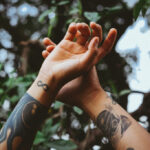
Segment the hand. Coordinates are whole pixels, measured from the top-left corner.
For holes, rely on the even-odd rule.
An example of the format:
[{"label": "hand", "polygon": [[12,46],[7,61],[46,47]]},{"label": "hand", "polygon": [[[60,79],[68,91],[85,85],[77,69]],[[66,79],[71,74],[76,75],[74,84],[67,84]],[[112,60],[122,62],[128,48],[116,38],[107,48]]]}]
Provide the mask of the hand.
[{"label": "hand", "polygon": [[[93,37],[91,41],[89,42],[88,47],[83,45],[80,41],[81,38],[80,38],[79,32],[77,32],[77,27],[75,23],[72,23],[69,27],[67,32],[64,38],[55,48],[51,53],[45,60],[41,68],[40,73],[47,77],[52,74],[54,76],[54,80],[62,85],[67,82],[80,75],[84,72],[87,71],[94,65],[95,61],[99,54],[98,48],[99,38],[97,37]],[[74,39],[76,34],[78,34],[79,35],[79,39],[77,36],[77,41],[75,42],[73,42],[73,38]],[[87,26],[86,31],[89,32],[85,34],[90,35],[90,31],[88,27]],[[85,36],[88,37],[90,36]]]},{"label": "hand", "polygon": [[[100,86],[97,74],[95,67],[94,67],[81,76],[67,83],[59,92],[56,98],[61,101],[71,105],[76,105],[80,107],[81,107],[90,100],[94,98],[97,93],[98,93],[103,90],[102,89]],[[106,39],[103,44],[99,49],[99,56],[95,62],[97,62],[109,52],[110,52],[111,49],[115,41],[117,33],[115,29],[111,29]],[[78,34],[76,34],[77,40],[78,38],[77,42],[82,44],[83,45],[88,46],[89,44],[90,43],[86,41],[88,40],[90,35],[88,26],[86,24],[82,23],[79,23],[77,24]],[[43,57],[46,58],[53,50],[56,45],[56,44],[51,41],[50,39],[46,38],[43,41],[46,47],[46,50],[42,52]],[[92,30],[92,37],[96,37],[95,36],[99,37],[101,43],[102,39],[102,30],[101,26],[93,22],[90,25],[90,26]]]}]

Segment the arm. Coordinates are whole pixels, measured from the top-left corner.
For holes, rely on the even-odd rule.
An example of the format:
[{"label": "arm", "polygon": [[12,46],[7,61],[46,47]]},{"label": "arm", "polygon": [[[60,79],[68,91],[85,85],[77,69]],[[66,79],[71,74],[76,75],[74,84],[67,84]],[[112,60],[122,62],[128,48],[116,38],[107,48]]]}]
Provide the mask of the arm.
[{"label": "arm", "polygon": [[[110,140],[113,146],[116,150],[148,150],[150,146],[150,136],[147,131],[136,122],[122,107],[115,102],[109,97],[108,97],[106,92],[101,89],[100,91],[96,93],[88,100],[86,100],[86,104],[85,102],[82,107],[91,117],[96,123],[102,134]],[[94,99],[92,98],[95,97]]]},{"label": "arm", "polygon": [[[39,75],[35,81],[27,92],[21,99],[11,114],[9,118],[5,124],[0,134],[0,150],[12,150],[10,149],[17,150],[21,150],[25,149],[28,150],[31,148],[33,141],[37,131],[47,116],[48,108],[52,101],[52,99],[49,100],[47,97],[51,97],[52,93],[52,90],[48,90],[46,90],[46,86],[49,89],[49,87],[53,87],[54,86],[54,82],[52,86],[50,82],[49,86],[48,84],[43,84],[48,82],[46,80],[40,73]],[[49,76],[49,80],[53,79]],[[38,95],[36,93],[37,91]],[[43,82],[38,82],[41,81]]]},{"label": "arm", "polygon": [[[97,124],[104,136],[108,137],[115,149],[120,150],[148,150],[150,145],[149,140],[150,138],[148,132],[143,128],[124,110],[118,104],[111,100],[111,98],[107,96],[106,92],[101,88],[96,71],[94,66],[90,71],[76,79],[66,84],[60,91],[57,96],[57,100],[58,99],[64,102],[72,105],[76,105],[84,109]],[[110,51],[114,44],[116,37],[117,33],[114,29],[109,32],[107,37],[102,45],[98,50],[102,52],[100,58],[99,56],[98,61]],[[90,25],[93,35],[91,36],[98,36],[101,42],[102,38],[102,28],[97,24],[92,22]],[[55,46],[53,42],[48,39],[45,39],[44,44],[47,46],[46,51],[43,51],[43,57],[47,57]],[[83,24],[78,24],[78,28],[84,38],[82,38],[84,45],[86,40],[84,32],[88,33],[88,28]]]},{"label": "arm", "polygon": [[88,47],[84,47],[81,43],[73,42],[75,36],[77,31],[76,24],[71,24],[69,27],[67,32],[63,40],[55,47],[55,51],[52,52],[52,55],[49,55],[42,65],[42,66],[36,79],[26,93],[19,102],[8,119],[0,133],[0,150],[29,150],[31,147],[35,136],[37,131],[44,120],[46,118],[48,109],[61,87],[67,82],[80,75],[92,67],[96,58],[97,58],[99,53],[97,49],[98,45],[99,38],[95,37],[91,40]]}]

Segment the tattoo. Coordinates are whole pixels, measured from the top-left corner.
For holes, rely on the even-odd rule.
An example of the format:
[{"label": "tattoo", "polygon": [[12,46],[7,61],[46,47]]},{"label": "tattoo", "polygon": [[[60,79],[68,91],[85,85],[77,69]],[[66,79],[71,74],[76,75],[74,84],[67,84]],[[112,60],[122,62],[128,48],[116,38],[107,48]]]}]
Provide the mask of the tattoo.
[{"label": "tattoo", "polygon": [[101,129],[103,133],[106,137],[111,138],[113,136],[114,136],[115,133],[117,129],[118,125],[120,121],[119,118],[114,115],[110,112],[106,110],[104,110],[104,111],[100,113],[97,119],[97,124],[100,129]]},{"label": "tattoo", "polygon": [[134,148],[127,148],[127,150],[134,150]]},{"label": "tattoo", "polygon": [[39,87],[42,87],[45,92],[46,90],[46,93],[49,89],[49,86],[41,81],[40,79],[37,83],[38,88]]},{"label": "tattoo", "polygon": [[122,115],[120,116],[114,113],[113,114],[113,110],[111,106],[107,105],[105,110],[100,113],[97,118],[97,125],[100,129],[104,136],[105,136],[111,140],[117,139],[115,140],[117,140],[123,136],[124,132],[128,129],[131,124],[131,122],[126,116]]},{"label": "tattoo", "polygon": [[131,124],[131,121],[125,116],[122,115],[120,116],[121,120],[121,135],[123,135],[123,134],[128,128]]},{"label": "tattoo", "polygon": [[30,148],[31,146],[37,131],[40,127],[43,122],[47,116],[48,109],[42,105],[36,100],[32,97],[26,93],[19,102],[11,114],[0,133],[0,149],[15,150],[31,149]]}]

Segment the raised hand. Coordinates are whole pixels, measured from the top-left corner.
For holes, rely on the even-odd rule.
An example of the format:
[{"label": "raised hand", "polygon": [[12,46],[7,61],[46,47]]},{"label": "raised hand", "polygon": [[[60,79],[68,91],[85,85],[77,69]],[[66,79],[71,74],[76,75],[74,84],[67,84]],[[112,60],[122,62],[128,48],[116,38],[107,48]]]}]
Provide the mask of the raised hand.
[{"label": "raised hand", "polygon": [[[77,28],[76,24],[72,23],[69,27],[67,32],[63,40],[56,46],[54,51],[51,52],[51,55],[48,56],[42,66],[40,72],[42,72],[45,76],[49,76],[49,74],[53,74],[55,75],[55,79],[63,84],[69,81],[78,76],[82,73],[89,70],[94,64],[95,63],[95,59],[98,57],[99,53],[98,48],[99,38],[97,37],[93,37],[91,41],[89,42],[88,47],[86,47],[78,40],[81,39],[77,37],[77,41],[75,42],[73,42],[73,38],[74,39],[76,34],[80,34],[77,32]],[[88,27],[89,33],[90,35],[90,31]],[[80,36],[82,35],[77,35]]]},{"label": "raised hand", "polygon": [[[89,71],[85,73],[81,76],[67,83],[59,92],[57,96],[57,99],[62,101],[71,105],[76,105],[82,107],[83,102],[84,103],[88,103],[88,102],[94,95],[100,91],[102,91],[102,89],[99,84],[99,82],[96,71],[95,67],[94,67],[89,70]],[[103,41],[102,40],[102,30],[101,26],[93,22],[90,25],[90,26],[92,30],[92,35],[91,35],[88,25],[87,25],[84,23],[80,23],[76,24],[77,28],[77,32],[76,36],[77,40],[77,43],[84,45],[86,47],[88,47],[89,43],[88,38],[89,40],[90,35],[93,37],[99,37],[99,42]],[[106,39],[100,48],[98,48],[98,53],[99,51],[98,57],[94,60],[94,64],[96,63],[110,51],[115,41],[117,33],[115,29],[111,29]],[[52,52],[56,45],[56,44],[51,41],[50,39],[46,38],[43,41],[44,45],[46,46],[46,50],[42,52],[43,57],[46,58]]]}]

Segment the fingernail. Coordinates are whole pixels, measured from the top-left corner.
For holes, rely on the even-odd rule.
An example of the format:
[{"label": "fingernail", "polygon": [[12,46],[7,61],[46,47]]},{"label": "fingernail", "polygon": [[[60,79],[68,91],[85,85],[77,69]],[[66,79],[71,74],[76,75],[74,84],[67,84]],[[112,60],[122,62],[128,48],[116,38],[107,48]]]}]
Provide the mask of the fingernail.
[{"label": "fingernail", "polygon": [[114,38],[117,36],[117,30],[115,28],[111,28],[110,31],[114,31],[111,33],[111,37]]}]

